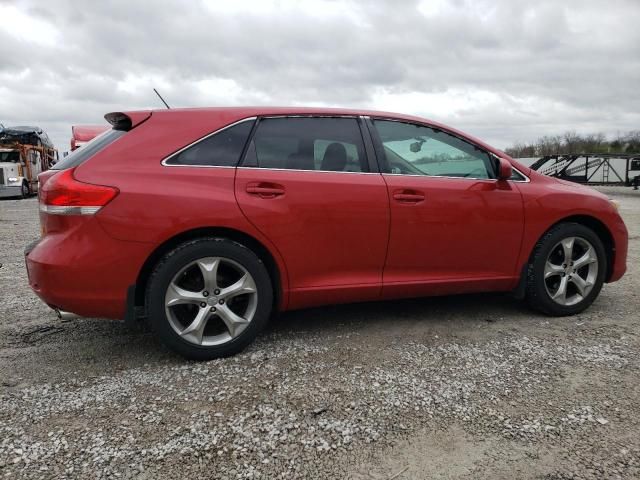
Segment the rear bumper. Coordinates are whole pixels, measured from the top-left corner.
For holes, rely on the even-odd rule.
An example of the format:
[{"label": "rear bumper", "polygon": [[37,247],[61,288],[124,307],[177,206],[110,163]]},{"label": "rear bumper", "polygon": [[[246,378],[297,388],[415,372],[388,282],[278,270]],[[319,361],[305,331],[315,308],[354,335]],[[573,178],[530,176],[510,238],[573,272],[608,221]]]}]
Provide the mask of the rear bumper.
[{"label": "rear bumper", "polygon": [[124,319],[127,311],[127,292],[129,287],[136,283],[137,275],[150,249],[149,244],[115,240],[108,236],[94,219],[84,221],[77,229],[71,229],[65,233],[49,234],[42,239],[29,245],[25,250],[25,258],[30,287],[50,307],[74,313],[84,317],[94,317]]},{"label": "rear bumper", "polygon": [[22,196],[21,185],[11,185],[13,186],[0,185],[0,198],[14,197],[18,197]]}]

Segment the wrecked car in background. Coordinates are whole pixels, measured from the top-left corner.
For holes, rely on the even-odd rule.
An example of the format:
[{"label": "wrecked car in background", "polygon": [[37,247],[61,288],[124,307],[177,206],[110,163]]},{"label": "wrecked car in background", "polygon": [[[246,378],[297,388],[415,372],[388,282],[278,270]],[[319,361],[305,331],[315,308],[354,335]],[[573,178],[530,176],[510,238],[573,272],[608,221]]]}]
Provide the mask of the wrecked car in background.
[{"label": "wrecked car in background", "polygon": [[19,196],[26,197],[38,191],[38,175],[47,170],[57,161],[58,157],[55,147],[45,132],[40,127],[26,126],[19,126],[15,127],[0,127],[0,197],[14,197]]}]

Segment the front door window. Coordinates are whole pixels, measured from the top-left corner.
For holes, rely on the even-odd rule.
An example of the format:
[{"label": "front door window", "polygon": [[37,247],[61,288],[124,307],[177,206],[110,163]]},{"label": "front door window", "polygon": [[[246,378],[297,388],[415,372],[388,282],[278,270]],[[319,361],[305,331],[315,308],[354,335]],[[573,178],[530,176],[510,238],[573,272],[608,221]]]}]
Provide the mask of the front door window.
[{"label": "front door window", "polygon": [[496,178],[496,166],[490,155],[485,151],[455,136],[444,131],[420,125],[394,121],[380,120],[374,120],[374,124],[380,137],[386,161],[386,169],[387,173],[484,179]]}]

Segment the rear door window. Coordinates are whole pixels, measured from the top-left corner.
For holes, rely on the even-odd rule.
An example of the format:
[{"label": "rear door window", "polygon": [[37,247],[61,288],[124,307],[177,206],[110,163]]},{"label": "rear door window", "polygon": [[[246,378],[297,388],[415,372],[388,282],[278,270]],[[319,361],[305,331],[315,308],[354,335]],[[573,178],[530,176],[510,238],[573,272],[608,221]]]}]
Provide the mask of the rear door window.
[{"label": "rear door window", "polygon": [[243,165],[261,168],[321,171],[354,172],[368,172],[368,166],[359,125],[355,118],[324,117],[282,117],[261,119],[244,161]]}]

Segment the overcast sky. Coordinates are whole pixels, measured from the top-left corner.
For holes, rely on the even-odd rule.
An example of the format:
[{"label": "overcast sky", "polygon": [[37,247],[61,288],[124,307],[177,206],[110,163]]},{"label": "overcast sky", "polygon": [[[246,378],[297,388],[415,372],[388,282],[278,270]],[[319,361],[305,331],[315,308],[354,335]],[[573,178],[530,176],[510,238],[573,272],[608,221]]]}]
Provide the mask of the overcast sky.
[{"label": "overcast sky", "polygon": [[110,111],[162,107],[151,88],[157,87],[171,106],[272,105],[320,105],[374,108],[416,114],[455,126],[503,149],[515,141],[535,140],[540,135],[575,130],[579,132],[640,130],[640,0],[427,0],[421,1],[225,0],[110,0],[92,1],[54,0],[26,1],[0,0],[0,122],[6,125],[35,124],[46,130],[61,151],[67,150],[72,124],[103,123],[103,115]]}]

